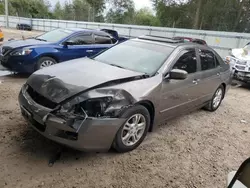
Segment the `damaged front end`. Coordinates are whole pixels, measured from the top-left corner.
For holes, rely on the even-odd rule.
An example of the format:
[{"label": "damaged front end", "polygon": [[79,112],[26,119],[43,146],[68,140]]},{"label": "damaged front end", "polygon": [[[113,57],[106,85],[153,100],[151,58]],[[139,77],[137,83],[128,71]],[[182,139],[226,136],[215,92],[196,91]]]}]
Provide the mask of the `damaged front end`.
[{"label": "damaged front end", "polygon": [[[74,148],[81,150],[95,149],[100,150],[107,150],[111,145],[116,133],[120,127],[126,120],[119,118],[122,111],[135,103],[135,101],[131,95],[124,90],[114,89],[105,89],[99,88],[77,94],[57,104],[47,99],[41,100],[41,96],[36,92],[36,97],[29,89],[30,86],[25,85],[20,93],[19,100],[23,116],[24,116],[35,129],[45,136],[55,141]],[[98,136],[98,140],[94,139]],[[53,109],[48,107],[54,107]],[[46,104],[46,106],[42,105]]]},{"label": "damaged front end", "polygon": [[226,57],[225,62],[229,64],[231,68],[233,75],[234,79],[245,82],[250,82],[250,55],[247,49],[245,48],[241,48],[243,49],[233,49],[229,56]]}]

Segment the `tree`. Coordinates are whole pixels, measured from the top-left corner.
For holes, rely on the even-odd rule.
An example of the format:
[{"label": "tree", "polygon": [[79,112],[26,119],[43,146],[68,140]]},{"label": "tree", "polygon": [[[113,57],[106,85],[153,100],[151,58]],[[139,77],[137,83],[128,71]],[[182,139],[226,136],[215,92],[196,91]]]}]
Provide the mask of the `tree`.
[{"label": "tree", "polygon": [[49,1],[41,0],[11,0],[9,1],[10,5],[10,13],[16,15],[16,14],[19,16],[26,17],[45,18],[49,18],[50,16],[50,10],[49,12],[50,4],[47,2]]},{"label": "tree", "polygon": [[58,1],[55,6],[53,13],[55,18],[58,19],[62,19],[63,17],[63,10],[59,1]]},{"label": "tree", "polygon": [[88,12],[90,8],[90,6],[86,0],[74,0],[72,4],[72,7],[74,15],[74,20],[81,21],[88,21]]},{"label": "tree", "polygon": [[132,24],[133,23],[133,19],[135,14],[135,9],[134,2],[131,0],[111,0],[110,3],[111,8],[109,10],[106,16],[106,21],[112,23],[128,24]]},{"label": "tree", "polygon": [[91,21],[95,21],[96,20],[100,21],[103,20],[103,16],[102,14],[105,8],[105,4],[106,4],[105,0],[86,0],[87,2],[90,6],[92,11],[91,14],[92,12],[92,17]]},{"label": "tree", "polygon": [[160,25],[160,21],[154,16],[151,10],[147,8],[142,8],[144,9],[141,9],[135,13],[134,20],[134,24],[141,25],[155,26],[159,26]]}]

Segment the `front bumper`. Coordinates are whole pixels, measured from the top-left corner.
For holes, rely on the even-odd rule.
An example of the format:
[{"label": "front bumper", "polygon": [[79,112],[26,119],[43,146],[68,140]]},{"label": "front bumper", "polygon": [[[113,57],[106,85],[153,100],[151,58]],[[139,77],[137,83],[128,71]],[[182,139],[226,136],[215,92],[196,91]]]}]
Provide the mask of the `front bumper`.
[{"label": "front bumper", "polygon": [[235,70],[234,73],[234,79],[245,82],[250,82],[250,72],[247,72]]},{"label": "front bumper", "polygon": [[82,125],[78,131],[77,131],[66,123],[64,119],[55,116],[50,114],[51,110],[40,105],[33,101],[26,91],[22,90],[19,95],[19,102],[21,109],[22,115],[33,128],[42,135],[47,138],[61,144],[78,150],[87,152],[91,151],[100,152],[104,152],[109,150],[112,144],[116,134],[119,129],[126,120],[125,119],[109,118],[102,118],[104,119],[96,118],[89,118],[85,119]]},{"label": "front bumper", "polygon": [[13,56],[5,55],[7,56],[0,55],[0,64],[9,70],[14,72],[21,73],[33,73],[35,70],[35,65],[36,59],[32,58],[34,57],[24,56]]}]

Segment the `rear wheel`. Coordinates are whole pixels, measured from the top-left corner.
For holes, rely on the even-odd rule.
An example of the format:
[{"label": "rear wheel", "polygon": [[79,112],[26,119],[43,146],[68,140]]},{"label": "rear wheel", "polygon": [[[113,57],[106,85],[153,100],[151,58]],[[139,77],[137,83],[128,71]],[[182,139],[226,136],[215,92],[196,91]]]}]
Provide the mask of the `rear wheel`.
[{"label": "rear wheel", "polygon": [[118,152],[128,152],[133,150],[137,148],[142,142],[146,136],[147,133],[149,128],[150,122],[150,115],[147,109],[141,105],[137,105],[137,106],[132,107],[127,110],[122,114],[121,118],[126,118],[127,120],[126,121],[117,132],[115,139],[113,143],[113,148]]},{"label": "rear wheel", "polygon": [[56,60],[50,57],[43,57],[39,59],[36,66],[36,70],[42,69],[53,65],[57,64]]},{"label": "rear wheel", "polygon": [[205,107],[205,109],[212,112],[217,110],[221,104],[222,101],[225,93],[225,88],[221,85],[215,92],[211,100]]}]

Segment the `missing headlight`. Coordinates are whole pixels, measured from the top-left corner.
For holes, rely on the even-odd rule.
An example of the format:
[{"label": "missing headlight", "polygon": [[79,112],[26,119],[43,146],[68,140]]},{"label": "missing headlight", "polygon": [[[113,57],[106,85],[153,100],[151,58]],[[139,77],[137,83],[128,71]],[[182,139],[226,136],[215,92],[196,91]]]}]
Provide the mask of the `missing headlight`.
[{"label": "missing headlight", "polygon": [[105,111],[108,107],[112,101],[114,99],[111,97],[104,97],[102,98],[98,98],[90,99],[81,103],[77,105],[76,104],[75,113],[78,114],[82,114],[84,110],[89,117],[101,117],[106,115],[105,112]]}]

